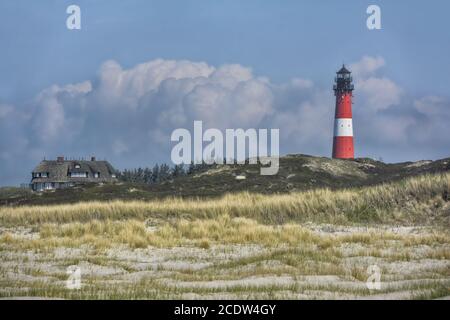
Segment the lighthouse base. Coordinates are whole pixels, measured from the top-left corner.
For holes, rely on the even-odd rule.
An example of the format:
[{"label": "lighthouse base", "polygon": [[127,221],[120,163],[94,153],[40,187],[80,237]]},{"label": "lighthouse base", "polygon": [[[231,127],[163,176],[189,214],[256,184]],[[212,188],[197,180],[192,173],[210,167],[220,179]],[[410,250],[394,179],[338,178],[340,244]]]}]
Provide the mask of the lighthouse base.
[{"label": "lighthouse base", "polygon": [[336,136],[338,137],[334,137],[332,157],[334,158],[341,159],[354,159],[354,148],[353,137],[351,136]]}]

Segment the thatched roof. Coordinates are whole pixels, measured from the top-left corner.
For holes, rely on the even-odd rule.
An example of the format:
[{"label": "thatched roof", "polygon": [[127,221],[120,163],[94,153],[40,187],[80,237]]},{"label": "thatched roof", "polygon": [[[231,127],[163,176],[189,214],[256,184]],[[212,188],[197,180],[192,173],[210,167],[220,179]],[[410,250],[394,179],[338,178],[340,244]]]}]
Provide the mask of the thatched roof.
[{"label": "thatched roof", "polygon": [[[80,160],[44,160],[35,167],[33,174],[32,183],[37,182],[111,182],[116,180],[113,176],[115,172],[114,168],[106,161],[100,161],[92,160],[94,161]],[[70,173],[87,173],[87,178],[81,177],[71,177]],[[35,177],[35,173],[48,174],[48,177]],[[99,177],[95,178],[95,173],[99,173]]]}]

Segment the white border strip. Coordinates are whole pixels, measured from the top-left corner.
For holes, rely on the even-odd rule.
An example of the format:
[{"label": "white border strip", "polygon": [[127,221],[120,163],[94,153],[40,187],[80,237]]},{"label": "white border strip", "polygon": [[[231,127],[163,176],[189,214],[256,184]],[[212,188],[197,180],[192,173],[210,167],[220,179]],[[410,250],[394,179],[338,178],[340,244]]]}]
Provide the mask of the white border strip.
[{"label": "white border strip", "polygon": [[342,136],[353,136],[353,132],[352,119],[350,118],[337,118],[339,119],[335,119],[334,131],[334,135],[335,137]]}]

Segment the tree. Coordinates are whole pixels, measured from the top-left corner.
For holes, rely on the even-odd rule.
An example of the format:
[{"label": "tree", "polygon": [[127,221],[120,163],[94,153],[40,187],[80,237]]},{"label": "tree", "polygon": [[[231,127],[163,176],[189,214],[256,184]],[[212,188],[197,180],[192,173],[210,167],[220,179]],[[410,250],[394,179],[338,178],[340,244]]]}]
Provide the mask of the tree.
[{"label": "tree", "polygon": [[185,175],[185,173],[184,166],[181,164],[177,165],[176,164],[172,170],[171,175],[174,178]]},{"label": "tree", "polygon": [[152,169],[148,167],[144,168],[140,167],[136,169],[125,169],[122,171],[117,171],[116,176],[120,181],[136,183],[155,184],[188,174],[192,173],[202,168],[205,164],[194,165],[193,162],[186,171],[184,164],[176,165],[172,168],[167,164],[164,163],[160,165],[156,164]]},{"label": "tree", "polygon": [[153,183],[158,183],[160,181],[159,176],[159,165],[157,164],[156,163],[152,170],[152,177],[151,179]]},{"label": "tree", "polygon": [[143,177],[144,183],[147,184],[151,184],[153,183],[152,178],[152,169],[148,168],[147,166],[144,170]]},{"label": "tree", "polygon": [[194,174],[196,169],[196,166],[193,161],[189,164],[189,166],[186,173],[189,175],[192,174]]},{"label": "tree", "polygon": [[159,180],[160,182],[168,180],[170,177],[170,167],[166,164],[162,164],[159,169]]}]

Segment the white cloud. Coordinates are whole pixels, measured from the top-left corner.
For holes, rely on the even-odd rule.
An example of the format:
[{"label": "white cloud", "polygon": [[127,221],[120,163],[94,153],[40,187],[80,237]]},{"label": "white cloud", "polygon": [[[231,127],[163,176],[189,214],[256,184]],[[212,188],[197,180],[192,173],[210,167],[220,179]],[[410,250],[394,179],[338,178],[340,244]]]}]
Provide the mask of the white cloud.
[{"label": "white cloud", "polygon": [[385,60],[381,57],[377,56],[379,57],[364,56],[361,60],[355,63],[350,64],[350,67],[349,67],[352,72],[352,74],[355,79],[362,78],[363,78],[374,75],[375,72],[379,69],[385,65]]},{"label": "white cloud", "polygon": [[177,80],[187,78],[193,79],[200,77],[208,77],[216,69],[204,63],[199,63],[187,61],[179,61],[158,59],[152,61],[140,64],[130,69],[125,70],[116,62],[112,60],[106,62],[101,66],[99,76],[99,84],[96,93],[101,101],[107,106],[128,107],[132,108],[137,106],[139,99],[158,88],[162,82],[168,79],[173,79]]},{"label": "white cloud", "polygon": [[402,89],[395,83],[391,80],[387,78],[383,77],[382,78],[370,77],[371,78],[357,80],[355,84],[355,90],[357,93],[357,100],[360,95],[365,101],[366,111],[376,112],[377,111],[384,110],[394,105],[398,105],[401,101]]},{"label": "white cloud", "polygon": [[76,84],[70,84],[62,87],[54,85],[44,90],[38,94],[34,102],[35,106],[33,117],[31,121],[31,126],[34,131],[34,135],[42,141],[47,143],[59,138],[63,135],[68,136],[72,136],[77,133],[81,129],[83,117],[81,113],[85,106],[85,97],[92,89],[91,83],[88,81]]},{"label": "white cloud", "polygon": [[294,87],[302,89],[311,89],[313,86],[314,85],[312,81],[307,79],[295,78],[294,77],[291,81],[291,85]]},{"label": "white cloud", "polygon": [[402,95],[402,89],[392,80],[384,76],[377,76],[377,74],[385,65],[385,60],[381,57],[364,56],[360,61],[353,63],[349,67],[353,75],[355,86],[355,100],[359,105],[362,101],[365,108],[363,112],[375,112],[385,110],[394,105],[398,105],[400,103]]},{"label": "white cloud", "polygon": [[[126,167],[150,165],[156,161],[168,161],[171,147],[170,136],[173,129],[181,127],[191,129],[194,120],[203,120],[204,127],[231,128],[280,128],[281,151],[285,153],[303,153],[329,156],[331,149],[334,108],[334,96],[331,88],[320,88],[310,80],[298,77],[281,84],[273,84],[268,77],[255,76],[250,68],[235,64],[215,67],[202,62],[180,61],[156,59],[127,69],[114,61],[107,61],[100,68],[97,78],[76,84],[52,86],[42,91],[29,103],[19,106],[0,104],[0,149],[4,167],[0,169],[0,182],[20,174],[26,181],[30,170],[41,157],[65,154],[69,156],[86,156],[90,154],[108,158],[118,167]],[[396,83],[383,74],[383,68],[386,64],[382,57],[365,57],[349,66],[355,77],[354,122],[358,156],[382,155],[387,160],[405,160],[403,154],[413,154],[418,147],[429,150],[431,158],[450,147],[449,136],[450,101],[437,96],[417,97],[407,93]],[[389,148],[395,153],[383,154],[378,153]]]},{"label": "white cloud", "polygon": [[426,115],[432,116],[445,117],[450,117],[450,113],[449,102],[448,100],[442,97],[434,96],[428,96],[421,98],[414,101],[414,107],[420,112]]}]

